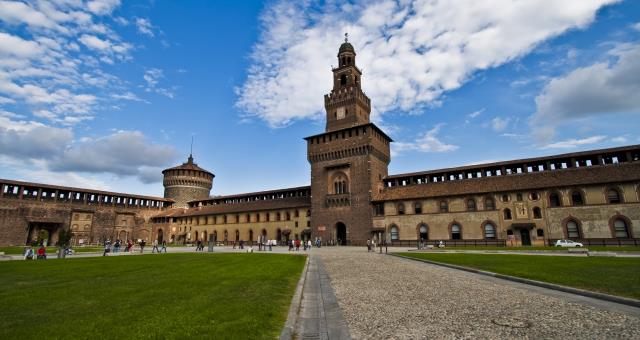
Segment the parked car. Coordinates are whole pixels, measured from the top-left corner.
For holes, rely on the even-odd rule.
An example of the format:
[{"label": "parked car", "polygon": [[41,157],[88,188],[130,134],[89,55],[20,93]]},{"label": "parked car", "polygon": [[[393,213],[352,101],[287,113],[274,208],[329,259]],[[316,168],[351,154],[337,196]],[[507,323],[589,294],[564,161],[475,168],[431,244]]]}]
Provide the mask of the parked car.
[{"label": "parked car", "polygon": [[581,243],[570,240],[560,239],[562,240],[557,240],[555,244],[556,247],[583,247],[583,244]]}]

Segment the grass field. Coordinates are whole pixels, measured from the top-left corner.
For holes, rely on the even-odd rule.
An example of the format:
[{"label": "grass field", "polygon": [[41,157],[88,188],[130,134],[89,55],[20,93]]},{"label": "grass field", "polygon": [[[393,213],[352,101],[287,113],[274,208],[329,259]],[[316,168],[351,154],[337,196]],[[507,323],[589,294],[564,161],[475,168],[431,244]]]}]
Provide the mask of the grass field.
[{"label": "grass field", "polygon": [[594,291],[640,299],[640,258],[587,257],[551,256],[521,255],[473,254],[419,253],[400,253],[405,256],[458,265],[503,274],[552,283]]},{"label": "grass field", "polygon": [[[518,247],[507,247],[485,246],[452,247],[446,247],[442,249],[447,250],[492,250],[515,251],[557,251],[568,252],[568,248],[556,247],[536,247],[532,246]],[[591,251],[599,251],[622,252],[640,252],[640,246],[586,246],[583,247]]]},{"label": "grass field", "polygon": [[55,338],[176,338],[199,337],[229,339],[233,338],[270,339],[277,338],[286,320],[289,305],[305,261],[303,256],[264,254],[170,254],[160,255],[102,257],[44,261],[16,261],[0,262],[0,339]]}]

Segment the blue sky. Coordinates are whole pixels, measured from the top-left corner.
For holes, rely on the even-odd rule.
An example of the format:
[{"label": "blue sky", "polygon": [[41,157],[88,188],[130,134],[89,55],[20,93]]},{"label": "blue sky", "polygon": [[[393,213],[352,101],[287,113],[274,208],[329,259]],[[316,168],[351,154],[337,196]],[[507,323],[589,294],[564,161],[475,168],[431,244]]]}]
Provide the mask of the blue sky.
[{"label": "blue sky", "polygon": [[364,70],[363,87],[373,102],[373,120],[394,139],[391,174],[640,143],[640,3],[633,1],[592,0],[556,1],[450,1],[434,2],[389,0],[340,2],[294,1],[242,2],[182,1],[55,0],[22,2],[0,0],[0,178],[5,178],[154,195],[162,195],[161,169],[185,161],[193,135],[195,162],[216,174],[212,194],[228,194],[309,184],[310,172],[303,138],[324,130],[323,95],[331,89],[331,68],[345,31],[358,52],[357,63]]}]

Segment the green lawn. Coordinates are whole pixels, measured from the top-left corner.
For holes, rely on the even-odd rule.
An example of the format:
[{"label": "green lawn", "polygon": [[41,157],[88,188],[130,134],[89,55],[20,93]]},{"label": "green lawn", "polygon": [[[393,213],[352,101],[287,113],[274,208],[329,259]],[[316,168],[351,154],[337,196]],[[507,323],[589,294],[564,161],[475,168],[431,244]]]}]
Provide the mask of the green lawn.
[{"label": "green lawn", "polygon": [[[568,252],[568,248],[558,247],[538,247],[534,246],[512,247],[481,246],[471,246],[465,247],[459,246],[453,247],[446,246],[443,250],[492,250],[515,251],[538,251],[542,250],[547,251],[557,251]],[[640,246],[587,246],[583,247],[591,251],[600,251],[623,252],[640,252]]]},{"label": "green lawn", "polygon": [[594,291],[640,299],[640,258],[588,257],[517,255],[436,253],[412,253],[401,253],[401,255],[410,257],[458,265],[503,274],[579,288]]},{"label": "green lawn", "polygon": [[179,338],[198,337],[227,339],[232,338],[270,339],[277,338],[285,322],[290,302],[305,261],[303,255],[244,254],[178,254],[81,258],[64,260],[0,262],[0,339],[53,338]]}]

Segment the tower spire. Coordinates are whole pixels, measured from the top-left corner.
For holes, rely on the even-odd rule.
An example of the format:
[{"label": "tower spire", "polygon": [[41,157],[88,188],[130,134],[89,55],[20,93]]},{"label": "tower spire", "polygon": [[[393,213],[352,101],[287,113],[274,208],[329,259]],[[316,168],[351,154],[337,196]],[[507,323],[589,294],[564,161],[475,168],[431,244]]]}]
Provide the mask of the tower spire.
[{"label": "tower spire", "polygon": [[193,158],[192,154],[193,146],[193,142],[194,138],[192,134],[191,138],[192,136],[191,140],[190,153],[188,160],[188,163],[193,163]]}]

